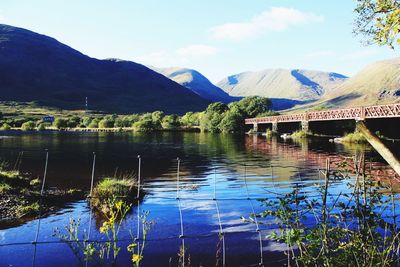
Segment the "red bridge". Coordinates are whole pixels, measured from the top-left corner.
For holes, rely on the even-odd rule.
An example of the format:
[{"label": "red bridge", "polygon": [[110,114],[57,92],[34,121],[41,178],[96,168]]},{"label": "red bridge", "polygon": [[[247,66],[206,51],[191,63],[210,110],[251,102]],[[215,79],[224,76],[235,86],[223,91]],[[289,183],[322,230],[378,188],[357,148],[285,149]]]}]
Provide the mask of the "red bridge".
[{"label": "red bridge", "polygon": [[389,118],[400,117],[400,104],[389,104],[385,105],[364,106],[360,107],[338,109],[319,111],[308,111],[304,113],[282,115],[265,117],[255,118],[250,118],[245,120],[245,124],[259,124],[268,123],[291,122],[325,121],[334,120],[351,120],[349,119],[360,120],[378,118]]}]

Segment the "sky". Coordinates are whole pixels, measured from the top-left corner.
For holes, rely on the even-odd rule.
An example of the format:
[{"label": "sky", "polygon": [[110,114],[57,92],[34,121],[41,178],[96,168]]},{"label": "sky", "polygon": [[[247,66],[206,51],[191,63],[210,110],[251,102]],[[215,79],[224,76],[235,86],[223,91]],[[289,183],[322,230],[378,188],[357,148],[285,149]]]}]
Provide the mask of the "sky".
[{"label": "sky", "polygon": [[144,0],[115,0],[0,0],[0,23],[24,28],[50,36],[89,56],[102,59],[107,58],[119,58],[157,67],[185,67],[197,70],[215,83],[227,76],[247,71],[255,71],[269,68],[306,69],[334,72],[352,76],[368,64],[375,61],[400,56],[399,50],[393,50],[387,47],[366,46],[362,43],[363,37],[352,34],[356,0],[315,1],[307,0]]}]

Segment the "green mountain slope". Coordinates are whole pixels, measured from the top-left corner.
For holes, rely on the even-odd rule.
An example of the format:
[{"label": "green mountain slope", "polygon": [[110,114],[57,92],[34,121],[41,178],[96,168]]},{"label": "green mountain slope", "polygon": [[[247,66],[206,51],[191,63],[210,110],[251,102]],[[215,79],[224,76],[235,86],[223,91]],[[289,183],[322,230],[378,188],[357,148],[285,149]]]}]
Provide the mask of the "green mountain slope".
[{"label": "green mountain slope", "polygon": [[42,105],[70,109],[84,108],[84,99],[88,96],[89,108],[109,112],[129,113],[162,110],[168,113],[183,113],[187,111],[195,111],[204,109],[209,102],[189,90],[142,65],[132,62],[112,59],[102,60],[89,57],[63,44],[52,38],[23,29],[0,24],[0,101],[35,101]]}]

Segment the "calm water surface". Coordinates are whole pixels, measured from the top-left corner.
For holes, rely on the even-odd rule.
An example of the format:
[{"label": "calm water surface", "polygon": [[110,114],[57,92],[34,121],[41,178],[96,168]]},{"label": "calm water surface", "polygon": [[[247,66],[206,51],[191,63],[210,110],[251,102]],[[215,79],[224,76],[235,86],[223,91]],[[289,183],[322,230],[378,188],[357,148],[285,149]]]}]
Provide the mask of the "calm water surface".
[{"label": "calm water surface", "polygon": [[[140,211],[150,211],[147,220],[155,223],[149,233],[142,266],[178,266],[178,254],[183,241],[179,237],[181,230],[179,207],[181,207],[186,255],[194,266],[215,266],[216,258],[222,259],[222,244],[218,234],[222,227],[224,234],[226,266],[257,266],[262,260],[266,266],[282,266],[286,257],[281,253],[285,248],[264,238],[271,230],[271,222],[260,221],[261,235],[256,230],[256,225],[244,222],[240,216],[247,217],[254,211],[259,213],[264,209],[256,199],[275,198],[278,193],[290,192],[296,186],[312,194],[321,180],[318,169],[323,168],[325,157],[351,156],[362,151],[370,161],[382,161],[369,147],[346,147],[342,145],[329,143],[326,138],[299,143],[285,142],[281,140],[267,140],[261,137],[201,134],[197,133],[161,133],[147,134],[115,133],[48,133],[42,134],[10,133],[0,138],[0,157],[14,164],[20,152],[24,151],[20,168],[34,177],[41,177],[44,169],[45,149],[49,150],[49,163],[46,187],[90,189],[92,153],[96,151],[97,159],[95,176],[96,182],[105,176],[112,176],[127,173],[138,173],[137,155],[141,155],[143,184],[146,195],[140,206]],[[91,227],[91,239],[105,239],[97,232],[102,222],[91,214],[86,199],[66,205],[63,209],[40,220],[39,245],[28,244],[35,239],[39,220],[0,225],[0,262],[0,266],[76,266],[80,263],[66,244],[53,243],[57,238],[52,236],[54,228],[67,226],[71,218],[81,220],[80,232],[82,236]],[[131,241],[130,231],[136,234],[136,206],[129,214],[120,235],[122,249],[118,261],[118,266],[129,266],[130,257],[125,248]],[[179,192],[180,202],[176,200],[177,188],[177,157],[181,159]],[[331,189],[332,193],[346,190],[343,182],[336,182]],[[3,246],[11,243],[29,243],[22,245]],[[213,200],[215,193],[217,201]]]}]

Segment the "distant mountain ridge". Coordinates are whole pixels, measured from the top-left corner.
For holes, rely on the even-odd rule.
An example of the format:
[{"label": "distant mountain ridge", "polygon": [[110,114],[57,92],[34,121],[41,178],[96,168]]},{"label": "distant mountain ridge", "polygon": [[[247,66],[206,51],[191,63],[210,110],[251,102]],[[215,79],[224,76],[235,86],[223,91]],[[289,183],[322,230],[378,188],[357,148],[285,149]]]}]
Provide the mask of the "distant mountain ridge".
[{"label": "distant mountain ridge", "polygon": [[355,75],[343,83],[323,97],[320,102],[329,107],[338,107],[368,105],[390,103],[400,102],[400,58],[396,58],[394,59],[384,60],[372,63]]},{"label": "distant mountain ridge", "polygon": [[155,71],[160,73],[172,80],[189,89],[200,96],[206,99],[214,102],[218,102],[218,101],[226,103],[239,100],[239,97],[234,97],[230,96],[224,91],[220,88],[211,83],[206,77],[199,72],[193,69],[173,67],[167,68],[162,68],[150,67]]},{"label": "distant mountain ridge", "polygon": [[216,84],[231,96],[250,96],[255,95],[273,98],[283,98],[297,100],[307,101],[320,99],[324,95],[332,90],[347,79],[347,76],[332,72],[325,72],[296,69],[291,70],[287,69],[266,69],[266,70],[255,72],[244,72],[239,74],[231,75]]},{"label": "distant mountain ridge", "polygon": [[114,59],[101,60],[89,57],[50,37],[12,26],[0,24],[0,100],[27,101],[35,101],[43,105],[69,109],[83,108],[85,96],[89,101],[89,108],[109,112],[127,113],[160,110],[170,113],[183,113],[187,111],[201,111],[211,102],[204,99],[164,76],[140,64],[134,62]]}]

